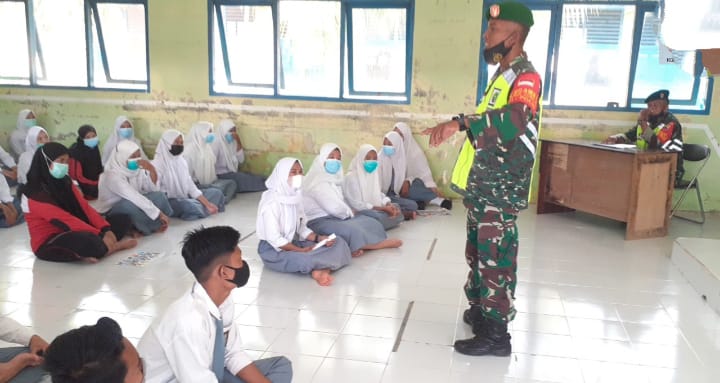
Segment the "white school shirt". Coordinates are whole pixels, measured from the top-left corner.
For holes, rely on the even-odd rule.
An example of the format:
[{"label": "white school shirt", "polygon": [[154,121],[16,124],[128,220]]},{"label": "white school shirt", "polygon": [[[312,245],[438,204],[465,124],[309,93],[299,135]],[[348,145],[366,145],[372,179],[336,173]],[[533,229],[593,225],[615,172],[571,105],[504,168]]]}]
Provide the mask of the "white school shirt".
[{"label": "white school shirt", "polygon": [[17,166],[17,179],[18,183],[23,184],[27,184],[27,173],[29,172],[33,157],[35,151],[26,151],[20,155]]},{"label": "white school shirt", "polygon": [[10,188],[5,178],[5,177],[0,174],[0,202],[7,203],[12,203],[13,201],[13,197],[10,191]]},{"label": "white school shirt", "polygon": [[[305,239],[314,232],[308,228],[306,224],[308,220],[301,212],[297,212],[298,220],[294,231],[283,234],[281,227],[282,225],[282,209],[279,203],[276,203],[264,210],[259,217],[256,227],[258,238],[267,242],[274,247],[276,251],[282,251],[280,248],[292,242],[296,233],[301,239]],[[298,205],[298,209],[302,209],[302,205]]]},{"label": "white school shirt", "polygon": [[24,346],[29,346],[30,340],[34,334],[31,330],[10,318],[4,317],[0,317],[0,340],[10,343],[18,344]]},{"label": "white school shirt", "polygon": [[310,190],[305,190],[304,195],[303,202],[308,221],[318,218],[330,216],[341,219],[345,219],[353,217],[353,213],[351,209],[344,200],[341,187],[328,182],[323,182],[316,185]]},{"label": "white school shirt", "polygon": [[[343,190],[345,199],[350,206],[357,211],[364,210],[372,210],[375,206],[371,203],[363,200],[361,189],[360,181],[355,173],[350,173],[345,176],[345,181]],[[385,206],[392,201],[386,195],[377,189],[378,197],[382,202],[381,206]]]},{"label": "white school shirt", "polygon": [[16,163],[13,157],[1,146],[0,147],[0,162],[9,168],[12,168],[16,166]]},{"label": "white school shirt", "polygon": [[123,199],[128,200],[144,212],[150,218],[154,220],[159,216],[160,210],[149,199],[142,195],[149,192],[158,191],[157,187],[152,181],[146,170],[137,170],[142,173],[133,180],[139,184],[135,187],[121,174],[114,171],[105,171],[100,176],[98,186],[98,199],[95,207],[99,212],[104,214],[108,211],[117,203]]},{"label": "white school shirt", "polygon": [[169,306],[166,312],[148,328],[138,344],[138,350],[144,361],[145,375],[145,383],[211,383],[218,382],[212,367],[216,327],[216,318],[222,318],[225,336],[225,367],[234,375],[253,362],[244,351],[239,334],[234,321],[234,302],[230,295],[218,308],[212,301],[202,286],[196,282],[189,291]]},{"label": "white school shirt", "polygon": [[[224,139],[224,137],[217,137],[212,146],[213,152],[216,158],[216,165],[215,163],[216,174],[220,175],[221,174],[234,173],[238,171],[238,169],[232,169],[226,160],[224,155],[222,155],[220,145],[224,145],[217,140]],[[238,164],[244,163],[245,159],[244,153],[244,149],[239,149],[241,150],[236,151],[236,157],[238,160]]]}]

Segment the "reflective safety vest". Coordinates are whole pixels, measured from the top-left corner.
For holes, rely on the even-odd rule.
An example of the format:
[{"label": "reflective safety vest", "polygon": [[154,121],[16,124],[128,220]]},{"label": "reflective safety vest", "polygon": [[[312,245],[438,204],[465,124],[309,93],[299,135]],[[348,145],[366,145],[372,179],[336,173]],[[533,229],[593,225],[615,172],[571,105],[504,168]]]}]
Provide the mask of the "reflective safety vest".
[{"label": "reflective safety vest", "polygon": [[[476,114],[481,114],[487,111],[504,107],[507,103],[513,83],[517,76],[512,67],[510,67],[493,81],[488,87],[484,96],[476,111]],[[469,175],[473,165],[476,150],[472,142],[466,137],[456,162],[451,178],[451,182],[455,190],[461,192],[466,190]]]},{"label": "reflective safety vest", "polygon": [[[648,148],[649,144],[642,136],[643,133],[641,124],[638,124],[636,131],[636,147],[639,149],[644,150]],[[654,129],[653,130],[654,135],[657,136],[657,135],[664,126],[664,124],[660,124],[659,126]]]}]

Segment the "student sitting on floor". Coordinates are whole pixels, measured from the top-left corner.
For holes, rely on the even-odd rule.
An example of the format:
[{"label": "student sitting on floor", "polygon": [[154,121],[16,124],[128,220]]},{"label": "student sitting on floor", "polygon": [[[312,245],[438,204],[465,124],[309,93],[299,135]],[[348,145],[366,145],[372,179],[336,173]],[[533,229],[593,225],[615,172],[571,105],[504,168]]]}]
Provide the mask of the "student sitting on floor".
[{"label": "student sitting on floor", "polygon": [[237,192],[254,192],[266,190],[265,182],[265,178],[260,176],[238,171],[238,166],[245,161],[244,149],[242,143],[238,134],[236,125],[230,119],[225,119],[220,122],[219,129],[219,133],[223,136],[217,138],[213,143],[212,147],[216,157],[216,172],[219,179],[229,179],[235,181],[237,185]]},{"label": "student sitting on floor", "polygon": [[344,239],[348,244],[354,256],[362,255],[364,250],[369,250],[400,247],[403,242],[397,239],[388,239],[386,232],[382,224],[376,220],[364,215],[355,216],[352,210],[345,201],[342,186],[344,180],[342,168],[340,148],[334,144],[329,143],[322,146],[319,155],[315,158],[306,178],[303,190],[305,212],[308,218],[308,227],[318,233],[325,235],[336,234]]},{"label": "student sitting on floor", "polygon": [[22,345],[17,347],[8,347],[0,348],[0,383],[34,383],[43,381],[47,374],[41,367],[43,360],[42,356],[48,346],[47,342],[42,338],[10,318],[0,317],[0,341]]},{"label": "student sitting on floor", "polygon": [[123,335],[120,326],[111,318],[104,317],[99,319],[95,325],[85,326],[71,330],[55,338],[49,346],[45,355],[45,367],[51,376],[54,383],[143,383],[143,362],[134,346]]},{"label": "student sitting on floor", "polygon": [[409,184],[408,191],[408,198],[417,201],[419,205],[428,203],[448,209],[452,209],[452,201],[444,198],[438,189],[433,177],[426,157],[423,151],[412,135],[410,127],[405,122],[399,122],[395,124],[393,131],[397,132],[402,137],[405,151],[404,153],[407,166],[406,179]]},{"label": "student sitting on floor", "polygon": [[48,143],[35,152],[28,175],[28,181],[23,190],[22,204],[30,236],[31,248],[38,258],[49,261],[64,262],[81,260],[93,263],[117,251],[134,247],[138,242],[131,238],[124,238],[130,228],[130,219],[126,215],[110,217],[110,224],[94,209],[88,205],[82,194],[67,175],[69,155],[67,148],[58,143]]},{"label": "student sitting on floor", "polygon": [[41,147],[51,141],[45,129],[39,126],[35,126],[30,128],[26,137],[25,144],[26,150],[20,156],[18,161],[17,178],[19,186],[18,187],[18,192],[21,192],[22,187],[27,181],[27,174],[29,170],[35,153],[37,148]]},{"label": "student sitting on floor", "polygon": [[20,199],[13,197],[10,191],[10,188],[4,177],[0,177],[0,228],[6,228],[14,226],[25,221],[20,204]]},{"label": "student sitting on floor", "polygon": [[147,160],[148,157],[142,148],[142,143],[135,135],[134,127],[131,121],[125,116],[118,116],[115,121],[113,131],[103,147],[102,156],[102,164],[105,165],[110,155],[119,143],[123,141],[132,141],[140,148],[141,158]]},{"label": "student sitting on floor", "polygon": [[10,186],[13,186],[17,184],[17,165],[15,159],[0,145],[0,168],[2,172],[2,176],[1,177],[5,179]]},{"label": "student sitting on floor", "polygon": [[387,231],[396,227],[405,219],[398,205],[391,203],[390,198],[383,194],[381,190],[378,172],[377,150],[371,145],[366,144],[361,146],[350,164],[350,170],[345,177],[343,190],[345,199],[350,206],[358,214],[366,215],[379,221]]},{"label": "student sitting on floor", "polygon": [[292,378],[292,365],[286,357],[274,357],[254,361],[244,352],[234,314],[235,304],[231,295],[234,289],[244,286],[248,281],[250,274],[249,265],[242,258],[242,253],[238,245],[240,233],[227,225],[200,229],[186,234],[181,253],[187,267],[195,277],[196,281],[187,293],[170,305],[166,312],[156,319],[140,340],[139,349],[145,361],[145,383],[192,382],[212,383],[217,382],[231,383],[238,382],[257,383],[261,382],[290,383]]},{"label": "student sitting on floor", "polygon": [[215,188],[207,188],[199,189],[192,180],[186,160],[181,156],[184,146],[183,134],[176,130],[167,130],[162,136],[157,146],[153,163],[157,170],[158,176],[158,183],[160,190],[166,193],[173,211],[172,217],[176,217],[185,220],[193,220],[203,218],[224,211],[224,197],[222,192]]},{"label": "student sitting on floor", "polygon": [[409,183],[405,181],[407,166],[405,157],[403,140],[399,133],[393,131],[388,133],[384,137],[383,146],[382,150],[379,154],[379,161],[381,188],[382,192],[388,196],[392,202],[400,206],[403,213],[407,216],[414,218],[418,209],[418,205],[416,201],[401,196],[401,194],[407,195],[407,190],[409,187]]},{"label": "student sitting on floor", "polygon": [[258,208],[256,229],[259,240],[258,253],[267,268],[280,272],[309,274],[322,286],[330,285],[333,279],[330,273],[347,265],[351,259],[351,252],[346,242],[340,237],[326,242],[324,246],[314,249],[318,242],[329,239],[312,231],[306,225],[307,221],[303,209],[301,188],[303,171],[300,161],[294,158],[282,158],[276,165],[266,184],[268,190],[263,193]]},{"label": "student sitting on floor", "polygon": [[157,185],[158,176],[155,168],[150,161],[142,159],[140,149],[134,142],[126,140],[119,143],[106,162],[105,169],[99,180],[99,196],[97,206],[98,211],[109,217],[117,215],[128,215],[135,230],[143,235],[149,235],[156,232],[164,232],[169,224],[168,216],[172,216],[173,212],[166,194],[160,191]]},{"label": "student sitting on floor", "polygon": [[26,148],[25,141],[30,128],[38,125],[34,112],[28,109],[25,109],[20,111],[17,118],[16,129],[11,133],[10,140],[10,149],[13,153],[16,159],[19,159],[20,155],[25,152]]},{"label": "student sitting on floor", "polygon": [[203,121],[193,124],[190,132],[188,141],[185,145],[183,155],[188,165],[191,177],[201,189],[212,187],[221,190],[225,198],[225,204],[235,197],[237,189],[237,185],[234,180],[219,179],[216,173],[216,158],[212,148],[212,144],[217,138],[213,132],[213,127],[211,123]]},{"label": "student sitting on floor", "polygon": [[99,149],[98,148],[99,139],[96,131],[94,127],[90,125],[83,125],[78,130],[78,136],[75,143],[70,147],[70,177],[77,182],[86,199],[91,200],[97,199],[98,195],[98,183],[100,175],[103,171],[103,167]]}]

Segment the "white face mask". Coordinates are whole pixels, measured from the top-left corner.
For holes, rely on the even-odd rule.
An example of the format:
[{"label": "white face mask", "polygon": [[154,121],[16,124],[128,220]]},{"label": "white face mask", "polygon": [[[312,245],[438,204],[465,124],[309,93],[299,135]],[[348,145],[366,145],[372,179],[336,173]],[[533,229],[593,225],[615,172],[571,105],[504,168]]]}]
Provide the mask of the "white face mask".
[{"label": "white face mask", "polygon": [[301,188],[303,176],[301,175],[295,175],[290,178],[290,186],[295,189],[297,190]]}]

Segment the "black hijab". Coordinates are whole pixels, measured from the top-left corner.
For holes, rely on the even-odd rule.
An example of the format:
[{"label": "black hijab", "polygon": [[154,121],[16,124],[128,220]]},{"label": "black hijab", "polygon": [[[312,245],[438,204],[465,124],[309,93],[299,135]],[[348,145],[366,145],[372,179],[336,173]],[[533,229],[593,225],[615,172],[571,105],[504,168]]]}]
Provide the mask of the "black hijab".
[{"label": "black hijab", "polygon": [[99,175],[103,172],[103,168],[99,149],[99,145],[92,148],[85,145],[84,140],[85,136],[90,132],[94,132],[97,133],[94,127],[90,125],[83,125],[78,130],[78,137],[75,143],[70,148],[70,156],[81,164],[84,177],[90,180],[96,181],[99,179]]},{"label": "black hijab", "polygon": [[54,178],[50,173],[49,168],[51,163],[61,156],[69,153],[67,148],[62,144],[54,142],[49,142],[35,151],[31,165],[27,175],[27,182],[24,186],[22,192],[27,198],[46,203],[54,204],[76,217],[88,223],[90,223],[73,190],[73,186],[72,181],[69,176],[59,179]]}]

